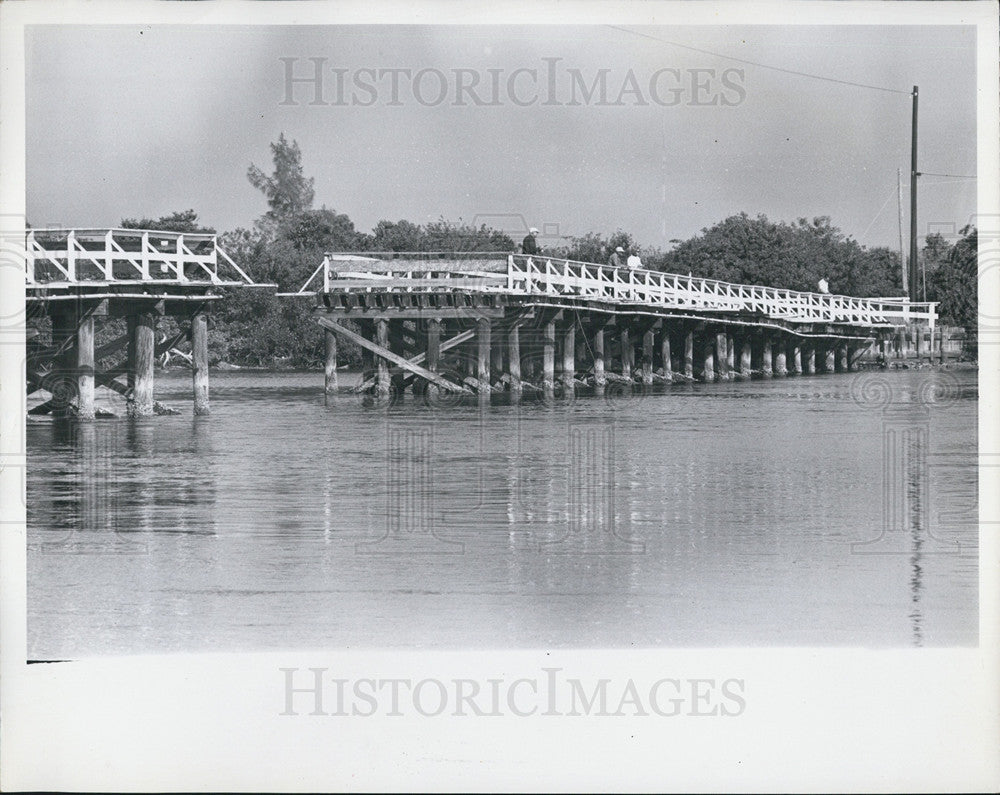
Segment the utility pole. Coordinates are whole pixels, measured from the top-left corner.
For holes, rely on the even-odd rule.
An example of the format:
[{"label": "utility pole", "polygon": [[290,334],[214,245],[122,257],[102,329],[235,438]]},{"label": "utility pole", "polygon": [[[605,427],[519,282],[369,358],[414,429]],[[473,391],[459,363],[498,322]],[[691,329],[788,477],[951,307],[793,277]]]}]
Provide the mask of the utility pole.
[{"label": "utility pole", "polygon": [[897,189],[898,193],[897,200],[898,228],[898,241],[900,258],[901,276],[901,282],[904,290],[908,291],[908,274],[905,255],[903,239],[903,191],[901,177],[901,169],[897,167]]},{"label": "utility pole", "polygon": [[911,155],[910,210],[910,253],[908,275],[908,292],[910,301],[916,301],[918,296],[917,241],[917,181],[919,176],[917,154],[918,132],[918,87],[914,85],[912,95],[912,122]]}]

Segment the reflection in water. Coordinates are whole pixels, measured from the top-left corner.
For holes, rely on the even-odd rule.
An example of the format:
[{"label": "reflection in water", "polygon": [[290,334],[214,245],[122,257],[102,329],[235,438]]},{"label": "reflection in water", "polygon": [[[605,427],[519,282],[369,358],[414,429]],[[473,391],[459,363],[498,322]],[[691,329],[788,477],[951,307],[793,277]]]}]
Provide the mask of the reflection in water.
[{"label": "reflection in water", "polygon": [[[880,646],[970,644],[977,642],[977,546],[968,506],[976,504],[974,373],[969,376],[971,398],[917,414],[912,404],[899,416],[858,405],[839,376],[685,387],[614,403],[582,397],[571,404],[428,408],[409,399],[387,410],[366,409],[351,399],[326,406],[314,376],[242,376],[238,390],[218,374],[212,416],[67,424],[28,422],[29,630],[32,657],[43,659],[105,653],[376,646],[420,648],[588,646],[857,645]],[[914,393],[925,374],[900,372],[887,375]],[[186,377],[175,389],[186,398],[190,387]]]}]

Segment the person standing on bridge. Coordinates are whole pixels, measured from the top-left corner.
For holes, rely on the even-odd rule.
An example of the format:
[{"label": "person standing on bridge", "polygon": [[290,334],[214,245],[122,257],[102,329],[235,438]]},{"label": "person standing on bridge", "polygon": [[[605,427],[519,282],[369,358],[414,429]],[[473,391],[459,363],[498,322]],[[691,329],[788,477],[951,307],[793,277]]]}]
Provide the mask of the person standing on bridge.
[{"label": "person standing on bridge", "polygon": [[531,227],[528,234],[522,241],[522,253],[526,255],[536,255],[541,253],[535,237],[538,233],[538,228]]},{"label": "person standing on bridge", "polygon": [[627,266],[629,270],[642,269],[642,262],[636,250],[631,250],[627,259]]},{"label": "person standing on bridge", "polygon": [[619,246],[612,252],[607,264],[611,267],[620,268],[624,265],[623,259],[625,253],[623,247]]}]

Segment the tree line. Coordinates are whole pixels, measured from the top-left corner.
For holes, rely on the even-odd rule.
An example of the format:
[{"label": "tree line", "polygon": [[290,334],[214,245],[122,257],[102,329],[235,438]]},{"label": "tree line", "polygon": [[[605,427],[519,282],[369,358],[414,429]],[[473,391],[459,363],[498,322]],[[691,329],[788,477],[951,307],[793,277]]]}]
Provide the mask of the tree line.
[{"label": "tree line", "polygon": [[[645,268],[727,281],[815,292],[819,281],[826,279],[830,292],[863,297],[905,295],[899,253],[885,247],[865,247],[833,225],[830,217],[800,218],[790,223],[742,213],[723,220],[687,240],[673,240],[669,251],[641,245],[625,230],[574,237],[544,249],[545,254],[588,262],[605,262],[617,246],[640,253]],[[256,281],[276,283],[280,293],[297,291],[317,268],[325,252],[515,251],[518,243],[502,230],[442,219],[428,223],[380,220],[370,232],[359,231],[347,215],[326,207],[314,208],[314,179],[304,176],[299,145],[282,135],[271,146],[273,170],[270,174],[251,164],[246,177],[263,194],[268,208],[250,228],[240,228],[220,234],[220,244]],[[323,358],[323,331],[311,320],[311,302],[306,299],[278,299],[272,290],[234,289],[217,304],[209,340],[212,361],[241,366],[306,368],[319,367]],[[977,316],[977,230],[967,226],[952,244],[939,234],[927,236],[920,261],[926,300],[939,302],[940,323],[965,327],[974,351]],[[194,209],[157,218],[123,219],[122,227],[216,233],[214,229],[200,225]],[[354,365],[360,363],[360,351],[346,345],[342,360]]]}]

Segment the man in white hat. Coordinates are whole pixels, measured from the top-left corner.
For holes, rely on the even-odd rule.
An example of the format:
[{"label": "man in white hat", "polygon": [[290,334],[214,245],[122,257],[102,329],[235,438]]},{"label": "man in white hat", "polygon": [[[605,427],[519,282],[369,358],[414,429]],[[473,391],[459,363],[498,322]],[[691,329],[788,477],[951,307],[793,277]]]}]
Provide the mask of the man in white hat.
[{"label": "man in white hat", "polygon": [[620,246],[618,246],[611,255],[608,262],[608,266],[619,268],[623,266],[624,249]]},{"label": "man in white hat", "polygon": [[529,229],[529,234],[522,240],[522,253],[526,255],[534,255],[540,253],[535,236],[538,234],[538,229],[533,227]]}]

